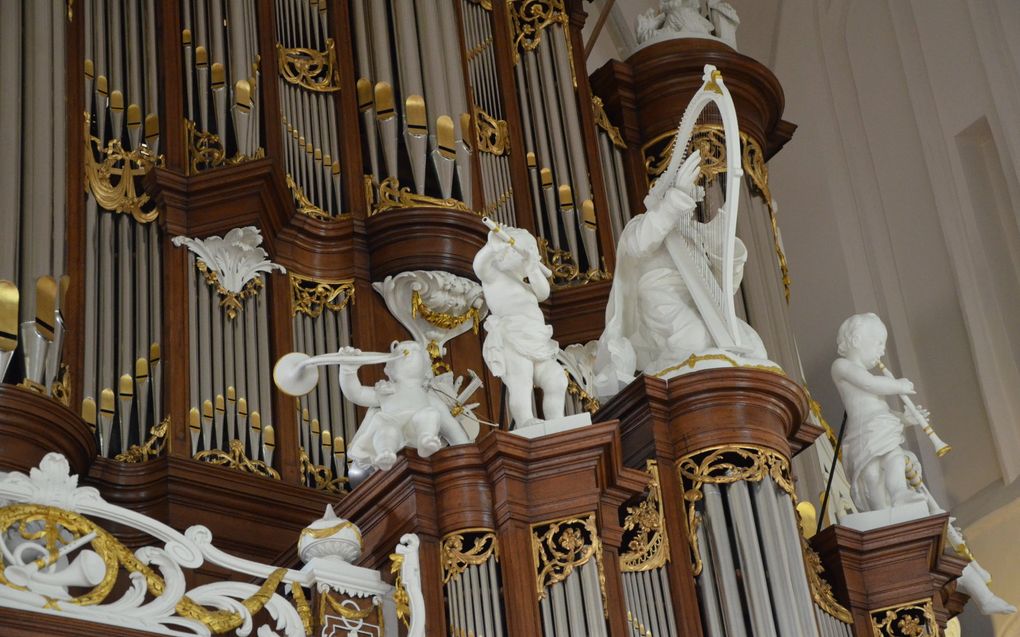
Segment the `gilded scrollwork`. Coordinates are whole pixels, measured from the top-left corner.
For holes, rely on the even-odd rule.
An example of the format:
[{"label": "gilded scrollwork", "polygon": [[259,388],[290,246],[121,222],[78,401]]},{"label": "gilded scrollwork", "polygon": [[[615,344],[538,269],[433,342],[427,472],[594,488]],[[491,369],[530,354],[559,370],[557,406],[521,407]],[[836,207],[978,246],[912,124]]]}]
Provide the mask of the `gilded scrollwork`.
[{"label": "gilded scrollwork", "polygon": [[552,247],[547,240],[541,237],[537,237],[542,262],[553,272],[550,280],[553,288],[558,289],[595,282],[612,280],[612,274],[604,269],[594,268],[582,273],[570,252]]},{"label": "gilded scrollwork", "polygon": [[706,484],[730,484],[741,481],[759,482],[770,476],[776,485],[791,496],[795,495],[788,459],[778,452],[767,448],[750,445],[723,445],[685,456],[677,462],[676,469],[683,488],[687,512],[688,539],[692,556],[693,574],[700,575],[703,566],[696,532],[700,521],[696,506],[703,498],[702,488]]},{"label": "gilded scrollwork", "polygon": [[128,450],[115,456],[115,461],[126,463],[141,463],[160,456],[166,447],[166,437],[170,421],[170,416],[166,416],[162,421],[150,429],[150,436],[142,445],[131,445]]},{"label": "gilded scrollwork", "polygon": [[405,627],[409,626],[410,622],[410,596],[403,582],[402,573],[405,557],[399,553],[394,553],[390,555],[391,565],[391,573],[395,573],[396,575],[393,585],[394,589],[393,597],[396,608],[396,612],[398,619],[404,623]]},{"label": "gilded scrollwork", "polygon": [[278,43],[277,48],[278,65],[280,76],[287,82],[315,92],[334,92],[340,90],[339,68],[337,61],[335,42],[332,38],[326,38],[326,51],[304,48],[286,48]]},{"label": "gilded scrollwork", "polygon": [[332,471],[329,467],[313,463],[306,450],[302,446],[299,457],[301,473],[305,484],[309,484],[318,490],[338,495],[343,495],[347,493],[345,487],[348,482],[347,478],[343,476],[334,476]]},{"label": "gilded scrollwork", "polygon": [[652,570],[663,566],[669,561],[669,545],[666,530],[657,462],[649,459],[646,469],[649,475],[648,495],[638,506],[628,507],[623,528],[625,536],[629,538],[626,552],[620,555],[620,568],[622,572],[636,572]]},{"label": "gilded scrollwork", "polygon": [[621,149],[626,149],[627,147],[617,126],[613,125],[610,121],[608,115],[605,110],[603,100],[597,96],[592,96],[592,102],[595,124],[605,131],[615,146]]},{"label": "gilded scrollwork", "polygon": [[510,12],[513,34],[513,47],[516,58],[521,50],[532,51],[538,47],[542,40],[543,32],[548,26],[558,23],[565,26],[568,20],[564,10],[563,0],[508,0],[508,8]]},{"label": "gilded scrollwork", "polygon": [[243,301],[248,298],[254,298],[264,285],[261,276],[256,276],[248,281],[239,292],[230,291],[220,284],[217,272],[209,267],[202,259],[196,259],[196,267],[203,275],[207,284],[215,288],[217,293],[221,297],[220,304],[224,309],[229,319],[234,320],[243,307]]},{"label": "gilded scrollwork", "polygon": [[941,633],[935,616],[931,599],[924,599],[898,606],[880,609],[870,613],[872,628],[876,637],[938,637]]},{"label": "gilded scrollwork", "polygon": [[163,157],[155,154],[144,144],[133,150],[126,150],[119,139],[111,139],[104,148],[102,141],[91,134],[91,116],[86,112],[84,120],[84,189],[92,195],[99,207],[115,213],[129,213],[137,223],[150,223],[158,217],[158,210],[150,204],[149,194],[139,190],[136,179],[146,175],[152,168],[163,165]]},{"label": "gilded scrollwork", "polygon": [[594,514],[590,514],[586,516],[570,518],[531,525],[533,555],[537,571],[536,582],[538,600],[544,599],[550,587],[565,580],[578,568],[594,559],[598,568],[604,613],[608,612],[602,549]]},{"label": "gilded scrollwork", "polygon": [[235,166],[251,160],[265,158],[265,152],[263,148],[259,148],[250,156],[243,154],[239,152],[232,157],[227,156],[225,147],[219,135],[198,129],[195,122],[187,120],[185,124],[187,140],[189,174],[196,174],[202,171],[227,166]]},{"label": "gilded scrollwork", "polygon": [[286,174],[286,183],[296,204],[298,213],[322,221],[329,221],[334,218],[329,213],[318,206],[306,195],[291,175]]},{"label": "gilded scrollwork", "polygon": [[[466,529],[447,535],[443,540],[440,548],[444,583],[460,576],[468,566],[485,564],[489,559],[499,560],[499,553],[498,542],[495,532],[490,529]],[[465,548],[465,542],[471,541],[471,548]]]},{"label": "gilded scrollwork", "polygon": [[786,299],[789,303],[791,281],[786,257],[780,242],[778,225],[774,202],[769,188],[768,177],[768,171],[763,150],[753,138],[742,134],[742,167],[754,186],[759,192],[767,207],[772,228],[774,246],[781,271]]},{"label": "gilded scrollwork", "polygon": [[819,556],[802,536],[801,540],[807,573],[813,600],[822,610],[832,617],[846,624],[853,624],[853,618],[849,611],[836,600],[830,584],[822,577],[824,569]]},{"label": "gilded scrollwork", "polygon": [[414,193],[407,187],[401,187],[397,178],[391,177],[385,179],[379,184],[377,200],[373,202],[373,198],[369,189],[369,200],[372,204],[371,215],[379,214],[388,210],[415,207],[438,207],[466,212],[474,214],[466,204],[454,198],[442,199]]},{"label": "gilded scrollwork", "polygon": [[686,368],[693,369],[700,363],[706,361],[718,361],[726,363],[733,367],[738,367],[748,369],[755,369],[785,376],[785,372],[780,367],[772,365],[760,365],[754,364],[750,365],[742,364],[735,359],[724,354],[715,353],[717,354],[692,354],[686,359],[679,363],[663,369],[651,375],[655,377],[660,378],[680,369]]},{"label": "gilded scrollwork", "polygon": [[249,459],[244,453],[244,444],[239,440],[235,439],[230,441],[229,452],[217,449],[201,451],[195,455],[193,459],[219,465],[244,472],[280,480],[281,476],[277,471],[263,461]]},{"label": "gilded scrollwork", "polygon": [[355,287],[352,279],[340,280],[320,280],[293,274],[289,274],[291,287],[291,316],[302,313],[312,318],[317,318],[326,310],[333,312],[341,312],[351,303],[355,301]]},{"label": "gilded scrollwork", "polygon": [[510,154],[509,126],[507,121],[495,118],[476,105],[475,110],[475,127],[476,131],[475,140],[477,150],[498,156]]}]

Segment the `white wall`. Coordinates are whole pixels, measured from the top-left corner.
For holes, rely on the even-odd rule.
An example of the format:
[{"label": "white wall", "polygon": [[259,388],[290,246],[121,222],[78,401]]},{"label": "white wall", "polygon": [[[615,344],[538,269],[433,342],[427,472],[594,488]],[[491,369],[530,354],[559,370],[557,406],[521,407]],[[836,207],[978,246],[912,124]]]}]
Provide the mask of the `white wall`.
[{"label": "white wall", "polygon": [[[1020,74],[1020,1],[1000,0],[729,0],[740,12],[739,48],[772,68],[786,90],[786,118],[799,126],[794,138],[770,164],[771,189],[780,203],[779,216],[793,282],[793,319],[807,380],[830,421],[838,424],[842,409],[828,373],[837,325],[853,312],[876,311],[890,327],[889,367],[915,380],[920,402],[931,409],[934,426],[955,451],[938,461],[926,440],[915,440],[933,487],[963,524],[975,554],[993,571],[995,590],[1009,601],[1020,602],[1020,556],[1005,550],[1007,540],[1020,536],[1020,380]],[[654,4],[651,0],[617,0],[613,15],[618,29],[633,27],[637,13]],[[625,58],[625,43],[609,34],[589,60],[592,70],[616,53]],[[1020,635],[1020,622],[997,621],[996,635]],[[988,634],[970,612],[964,618],[964,634]]]}]

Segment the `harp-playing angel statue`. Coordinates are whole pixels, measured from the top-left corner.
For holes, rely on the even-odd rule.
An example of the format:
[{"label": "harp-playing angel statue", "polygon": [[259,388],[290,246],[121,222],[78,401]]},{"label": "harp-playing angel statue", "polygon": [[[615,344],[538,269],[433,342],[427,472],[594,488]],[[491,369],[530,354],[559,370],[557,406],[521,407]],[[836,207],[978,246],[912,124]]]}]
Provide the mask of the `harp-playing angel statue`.
[{"label": "harp-playing angel statue", "polygon": [[[611,397],[640,373],[666,377],[706,367],[768,364],[766,351],[758,334],[736,315],[734,300],[748,252],[736,235],[736,217],[742,178],[740,143],[735,109],[720,74],[710,65],[705,65],[704,84],[686,110],[674,141],[671,160],[645,199],[646,211],[630,220],[621,234],[611,292],[596,361],[596,387],[600,397]],[[698,218],[698,205],[706,196],[698,182],[702,179],[702,154],[690,141],[700,123],[724,130],[726,154],[725,187],[718,190],[724,200],[714,211],[707,200],[702,207],[705,221]],[[715,191],[711,203],[719,203]]]}]

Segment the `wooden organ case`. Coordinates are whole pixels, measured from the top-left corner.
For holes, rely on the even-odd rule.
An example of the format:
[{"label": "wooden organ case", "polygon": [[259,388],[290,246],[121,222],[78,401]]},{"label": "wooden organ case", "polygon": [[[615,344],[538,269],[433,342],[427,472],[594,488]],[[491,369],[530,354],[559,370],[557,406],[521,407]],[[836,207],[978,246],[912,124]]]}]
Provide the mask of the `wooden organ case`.
[{"label": "wooden organ case", "polygon": [[[697,372],[668,382],[643,376],[602,406],[572,384],[573,407],[593,412],[593,426],[531,441],[507,432],[499,382],[486,371],[476,328],[431,351],[434,369],[477,370],[484,381],[476,414],[488,423],[474,444],[443,449],[427,459],[405,449],[396,466],[350,489],[346,448],[364,411],[343,399],[334,375],[323,374],[311,395],[295,400],[272,385],[272,364],[287,352],[327,353],[347,344],[377,352],[408,336],[371,285],[401,271],[440,270],[471,279],[473,255],[486,241],[482,215],[535,233],[555,289],[543,308],[562,347],[599,338],[619,235],[664,164],[670,137],[708,62],[723,72],[739,113],[751,224],[740,232],[769,259],[759,265],[763,282],[744,295],[746,313],[773,352],[792,343],[788,322],[758,323],[790,289],[764,163],[790,139],[795,126],[782,120],[783,90],[766,67],[714,40],[682,39],[659,42],[587,76],[581,30],[587,15],[580,0],[76,0],[66,23],[67,270],[72,279],[62,309],[67,386],[60,396],[0,386],[1,468],[26,471],[55,448],[110,501],[180,528],[203,523],[236,555],[289,567],[298,563],[292,540],[328,504],[362,528],[365,567],[382,568],[403,532],[419,533],[429,635],[484,636],[870,635],[878,609],[922,617],[933,631],[961,606],[951,587],[959,565],[942,554],[938,523],[876,541],[829,529],[809,545],[797,525],[789,460],[822,431],[808,422],[807,398],[798,383],[772,370],[738,369]],[[216,237],[265,250],[264,266],[237,287],[224,279],[208,244]],[[869,579],[859,554],[870,541],[912,564],[905,592]],[[17,635],[42,635],[21,612],[0,610]],[[65,634],[122,634],[71,622]],[[462,323],[473,318],[417,308],[440,321]],[[211,567],[193,575],[201,582],[224,577]],[[128,547],[143,539],[114,528]],[[714,150],[711,130],[695,142]]]}]

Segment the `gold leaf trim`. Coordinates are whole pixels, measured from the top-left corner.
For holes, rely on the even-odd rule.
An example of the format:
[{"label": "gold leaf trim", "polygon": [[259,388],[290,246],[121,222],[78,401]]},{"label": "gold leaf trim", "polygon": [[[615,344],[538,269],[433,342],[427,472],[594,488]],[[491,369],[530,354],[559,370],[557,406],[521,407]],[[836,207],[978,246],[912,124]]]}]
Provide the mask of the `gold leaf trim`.
[{"label": "gold leaf trim", "polygon": [[335,43],[332,38],[326,38],[326,51],[304,48],[285,48],[280,43],[276,44],[279,74],[287,82],[315,92],[335,92],[340,90],[340,78]]},{"label": "gold leaf trim", "polygon": [[263,461],[249,459],[244,452],[244,444],[239,440],[235,439],[230,441],[230,451],[226,452],[218,449],[207,450],[198,452],[193,459],[253,474],[280,480],[281,476],[278,472]]},{"label": "gold leaf trim", "polygon": [[319,529],[306,528],[302,530],[300,537],[307,537],[313,539],[324,539],[332,536],[347,528],[351,528],[354,532],[357,538],[359,545],[363,547],[363,539],[360,531],[355,524],[346,520],[344,520],[333,526]]},{"label": "gold leaf trim", "polygon": [[228,166],[235,166],[246,162],[265,157],[265,152],[263,148],[258,148],[251,157],[239,152],[232,157],[227,157],[225,147],[219,135],[197,129],[197,123],[189,120],[185,120],[187,143],[189,174],[196,174],[203,171]]},{"label": "gold leaf trim", "polygon": [[396,608],[396,612],[398,619],[404,623],[405,627],[409,627],[410,617],[410,598],[402,580],[401,571],[404,561],[404,556],[397,553],[390,554],[391,566],[391,573],[397,573],[393,584],[394,590],[393,597]]},{"label": "gold leaf trim", "polygon": [[572,376],[568,373],[568,382],[567,391],[569,395],[579,400],[586,411],[593,414],[599,410],[601,406],[600,401],[596,398],[590,395],[576,382]]},{"label": "gold leaf trim", "polygon": [[472,306],[464,314],[456,315],[435,311],[427,306],[422,299],[418,290],[413,290],[411,304],[411,315],[413,319],[420,315],[423,320],[436,327],[446,330],[451,330],[471,320],[474,335],[478,333],[480,317],[478,309]]},{"label": "gold leaf trim", "polygon": [[464,203],[453,198],[443,199],[412,193],[408,187],[401,187],[397,178],[393,177],[388,177],[379,184],[378,192],[379,196],[371,210],[372,215],[379,214],[394,209],[428,206],[457,210],[474,214]]},{"label": "gold leaf trim", "polygon": [[[443,539],[440,548],[444,584],[460,576],[468,566],[485,564],[490,558],[499,561],[498,541],[495,532],[490,529],[464,529],[448,535]],[[467,549],[463,548],[467,539],[472,540],[472,546]]]},{"label": "gold leaf trim", "polygon": [[853,624],[852,614],[836,600],[830,584],[821,577],[824,571],[819,555],[808,545],[807,540],[801,537],[806,569],[813,600],[818,607],[835,619],[846,624]]},{"label": "gold leaf trim", "polygon": [[631,538],[627,546],[627,552],[620,555],[620,568],[622,572],[636,572],[647,571],[662,567],[669,561],[669,544],[665,524],[657,462],[649,459],[646,470],[649,475],[648,496],[638,506],[628,507],[623,529],[625,534],[631,534]]},{"label": "gold leaf trim", "polygon": [[229,319],[233,320],[243,308],[243,301],[248,298],[254,298],[264,285],[261,275],[257,275],[246,283],[240,292],[229,291],[220,284],[217,273],[213,270],[201,259],[196,259],[196,268],[203,274],[207,284],[214,288],[221,299],[219,304],[225,311]]},{"label": "gold leaf trim", "polygon": [[304,215],[323,221],[329,221],[335,218],[330,213],[319,207],[307,196],[290,174],[286,174],[286,183],[297,205],[297,212]]},{"label": "gold leaf trim", "polygon": [[166,435],[171,421],[170,416],[166,416],[162,421],[150,429],[150,437],[141,445],[131,445],[128,450],[115,456],[115,461],[126,463],[141,463],[160,456],[165,449],[167,444]]},{"label": "gold leaf trim", "polygon": [[892,607],[883,608],[870,613],[872,628],[876,637],[938,637],[941,633],[934,613],[932,600],[928,598]]},{"label": "gold leaf trim", "polygon": [[119,139],[111,139],[104,148],[101,140],[91,134],[91,116],[85,112],[83,130],[84,146],[84,190],[92,195],[99,207],[114,213],[130,213],[136,222],[144,224],[154,221],[158,216],[158,210],[154,207],[145,211],[150,201],[149,195],[137,188],[136,179],[144,176],[154,167],[163,166],[163,155],[156,156],[145,144],[132,151],[126,151]]},{"label": "gold leaf trim", "polygon": [[594,558],[598,568],[603,608],[603,613],[608,616],[608,608],[602,550],[594,513],[581,517],[569,518],[531,525],[533,555],[537,571],[536,580],[537,593],[539,602],[546,597],[549,587],[563,581],[577,569]]},{"label": "gold leaf trim", "polygon": [[476,105],[475,109],[476,149],[497,156],[509,155],[510,151],[509,126],[507,121],[495,118]]},{"label": "gold leaf trim", "polygon": [[664,369],[652,375],[658,379],[668,374],[686,367],[694,370],[697,363],[709,360],[717,360],[725,362],[735,367],[765,371],[785,376],[785,372],[780,367],[772,365],[745,365],[741,364],[736,360],[724,354],[692,354],[682,362]]},{"label": "gold leaf trim", "polygon": [[600,97],[592,95],[592,102],[595,124],[605,131],[614,145],[622,150],[627,148],[618,127],[613,125],[610,121],[608,115],[605,110],[603,101]]},{"label": "gold leaf trim", "polygon": [[355,302],[355,288],[353,279],[337,280],[324,280],[290,274],[291,292],[291,316],[302,313],[312,318],[317,318],[326,310],[333,312],[341,312],[351,303]]},{"label": "gold leaf trim", "polygon": [[730,484],[741,481],[760,482],[767,476],[771,476],[776,485],[793,497],[794,492],[788,459],[775,450],[753,445],[721,445],[687,455],[676,462],[676,470],[684,492],[683,496],[687,509],[688,542],[690,546],[694,576],[700,575],[703,565],[696,533],[700,519],[695,505],[703,499],[702,488],[704,484]]},{"label": "gold leaf trim", "polygon": [[768,171],[762,148],[753,138],[745,135],[740,135],[743,142],[742,155],[742,166],[754,186],[759,192],[767,207],[773,234],[774,247],[780,267],[786,300],[789,304],[791,283],[787,260],[781,245],[777,217],[769,187],[768,178]]},{"label": "gold leaf trim", "polygon": [[[185,596],[178,603],[176,607],[177,613],[182,616],[199,621],[205,625],[215,634],[223,633],[239,628],[244,622],[245,618],[240,613],[224,610],[211,610]],[[241,602],[252,616],[258,614],[270,599],[288,571],[286,568],[278,568],[272,572],[255,593]],[[300,584],[294,584],[293,588],[299,588]]]}]

